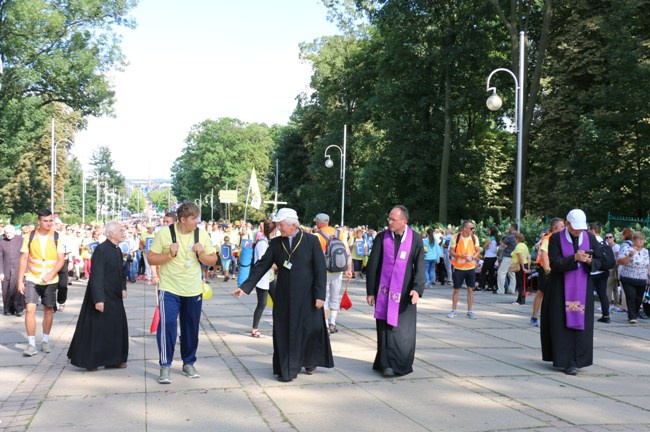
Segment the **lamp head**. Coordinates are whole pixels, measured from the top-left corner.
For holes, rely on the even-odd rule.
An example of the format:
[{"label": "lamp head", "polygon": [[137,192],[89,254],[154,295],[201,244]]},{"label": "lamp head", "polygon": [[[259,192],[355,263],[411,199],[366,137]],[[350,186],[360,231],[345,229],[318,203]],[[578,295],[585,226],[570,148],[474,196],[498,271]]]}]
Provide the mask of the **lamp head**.
[{"label": "lamp head", "polygon": [[325,162],[325,166],[328,168],[332,168],[334,164],[329,155],[328,155],[326,160]]},{"label": "lamp head", "polygon": [[491,96],[487,99],[486,104],[489,110],[494,111],[495,111],[499,110],[502,106],[502,100],[496,93],[496,89]]}]

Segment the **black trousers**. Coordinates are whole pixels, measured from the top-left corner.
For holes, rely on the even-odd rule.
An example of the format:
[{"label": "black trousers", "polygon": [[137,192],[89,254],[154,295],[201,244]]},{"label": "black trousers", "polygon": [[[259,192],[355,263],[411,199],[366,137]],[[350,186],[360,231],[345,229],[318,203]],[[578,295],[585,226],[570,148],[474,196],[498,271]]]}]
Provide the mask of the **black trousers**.
[{"label": "black trousers", "polygon": [[625,293],[628,312],[628,320],[638,319],[639,312],[642,302],[646,286],[646,281],[641,279],[634,279],[623,277],[620,278],[622,287]]},{"label": "black trousers", "polygon": [[609,299],[607,295],[607,282],[609,275],[609,271],[605,271],[596,275],[592,275],[592,279],[594,286],[594,288],[599,298],[601,304],[602,316],[609,316],[609,310],[610,304]]},{"label": "black trousers", "polygon": [[58,274],[59,280],[57,290],[57,303],[61,304],[65,303],[67,299],[68,289],[68,271],[69,261],[66,259],[63,266]]}]

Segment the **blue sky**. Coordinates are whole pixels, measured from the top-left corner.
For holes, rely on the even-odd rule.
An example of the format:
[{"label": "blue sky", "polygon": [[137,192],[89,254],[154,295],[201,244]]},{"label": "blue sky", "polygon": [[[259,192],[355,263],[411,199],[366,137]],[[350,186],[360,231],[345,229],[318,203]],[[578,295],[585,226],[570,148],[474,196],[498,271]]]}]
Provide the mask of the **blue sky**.
[{"label": "blue sky", "polygon": [[93,151],[100,145],[110,146],[117,169],[128,178],[169,177],[172,163],[180,154],[189,131],[192,126],[206,119],[233,117],[249,123],[286,124],[296,104],[296,96],[307,91],[312,68],[299,60],[299,43],[338,33],[335,25],[326,21],[326,9],[319,0],[141,0],[132,14],[138,24],[135,30],[123,30],[122,48],[130,63],[125,71],[112,74],[116,93],[115,118],[91,118],[87,130],[78,133],[74,152],[86,166]]}]

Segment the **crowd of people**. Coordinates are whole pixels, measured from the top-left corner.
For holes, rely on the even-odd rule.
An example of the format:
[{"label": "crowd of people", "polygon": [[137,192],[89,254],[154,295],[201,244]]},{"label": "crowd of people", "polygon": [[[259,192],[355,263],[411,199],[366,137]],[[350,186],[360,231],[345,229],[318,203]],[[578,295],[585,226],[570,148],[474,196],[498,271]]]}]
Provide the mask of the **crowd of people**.
[{"label": "crowd of people", "polygon": [[[328,214],[318,213],[309,227],[299,223],[295,210],[285,208],[257,226],[245,221],[200,221],[200,209],[189,202],[155,221],[116,221],[105,224],[65,224],[48,210],[38,211],[38,222],[20,227],[3,226],[0,241],[0,271],[4,315],[24,316],[28,343],[24,356],[36,356],[36,308],[40,303],[43,311],[41,351],[47,354],[54,313],[65,308],[69,279],[90,281],[69,354],[72,364],[94,371],[99,367],[127,367],[128,336],[123,305],[129,283],[141,280],[156,286],[160,317],[156,328],[161,367],[159,383],[170,383],[173,356],[180,324],[182,373],[191,378],[199,377],[195,364],[204,285],[221,276],[224,282],[240,277],[232,294],[238,297],[256,291],[257,299],[250,336],[260,338],[259,323],[270,293],[274,305],[273,370],[282,382],[295,379],[302,366],[309,375],[319,367],[333,367],[329,337],[338,332],[337,321],[346,282],[366,283],[367,303],[374,308],[377,325],[377,355],[373,368],[386,376],[410,374],[415,350],[416,306],[425,289],[447,284],[453,286],[449,318],[457,318],[462,287],[466,289],[466,318],[479,318],[473,307],[474,291],[488,290],[498,295],[517,294],[513,304],[523,307],[529,294],[535,294],[529,325],[541,326],[542,357],[571,375],[591,363],[594,293],[600,301],[601,323],[610,323],[610,312],[627,313],[630,325],[647,318],[647,287],[650,276],[650,260],[643,233],[625,229],[618,244],[611,231],[602,236],[599,223],[586,224],[586,214],[576,208],[564,218],[554,218],[530,249],[515,223],[503,236],[495,226],[481,239],[472,220],[465,220],[458,229],[426,228],[420,235],[408,225],[408,210],[400,205],[392,209],[381,233],[362,225],[354,228],[331,226]],[[101,351],[102,339],[122,348]],[[566,358],[569,344],[582,347]]]}]

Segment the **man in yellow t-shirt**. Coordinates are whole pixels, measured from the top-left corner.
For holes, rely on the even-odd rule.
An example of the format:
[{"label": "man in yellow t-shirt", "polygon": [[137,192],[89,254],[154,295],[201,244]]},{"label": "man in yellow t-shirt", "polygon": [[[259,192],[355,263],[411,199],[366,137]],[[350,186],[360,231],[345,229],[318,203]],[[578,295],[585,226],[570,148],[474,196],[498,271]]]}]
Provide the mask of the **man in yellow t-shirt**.
[{"label": "man in yellow t-shirt", "polygon": [[480,258],[480,248],[478,239],[474,234],[475,226],[473,222],[469,220],[465,220],[462,225],[461,232],[453,236],[449,246],[449,254],[452,259],[452,264],[453,268],[452,273],[453,286],[452,303],[452,310],[447,316],[452,319],[458,315],[456,311],[460,289],[464,282],[467,288],[467,317],[471,319],[477,319],[476,315],[473,311],[473,291],[476,281],[476,265]]},{"label": "man in yellow t-shirt", "polygon": [[[171,384],[170,371],[174,354],[178,327],[177,321],[179,316],[182,336],[180,341],[183,364],[182,373],[191,378],[200,377],[194,366],[198,344],[198,335],[202,304],[202,291],[201,265],[214,266],[217,260],[216,252],[210,241],[208,233],[202,228],[198,228],[198,242],[194,239],[200,215],[200,208],[192,202],[185,202],[177,209],[178,223],[160,229],[155,237],[148,256],[150,265],[161,265],[159,291],[160,321],[157,332],[160,369],[159,384]],[[172,229],[176,235],[172,237]]]},{"label": "man in yellow t-shirt", "polygon": [[43,333],[41,347],[41,351],[47,353],[51,352],[49,345],[49,334],[52,329],[54,309],[57,300],[56,295],[59,280],[58,273],[65,263],[63,242],[53,228],[53,215],[49,209],[42,209],[37,213],[39,224],[38,228],[24,236],[18,273],[18,290],[20,294],[24,295],[26,304],[25,325],[28,338],[28,347],[22,354],[29,358],[37,353],[35,340],[36,322],[36,306],[40,300],[43,306]]}]

